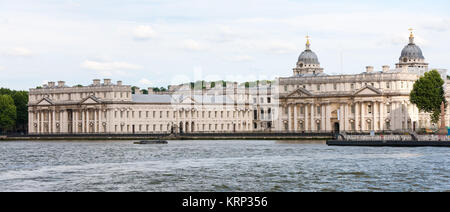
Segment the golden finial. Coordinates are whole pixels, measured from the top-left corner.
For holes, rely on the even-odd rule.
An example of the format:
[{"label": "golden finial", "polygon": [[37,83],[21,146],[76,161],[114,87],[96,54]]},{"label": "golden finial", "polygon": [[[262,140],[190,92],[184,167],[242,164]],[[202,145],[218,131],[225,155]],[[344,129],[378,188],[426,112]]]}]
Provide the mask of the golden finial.
[{"label": "golden finial", "polygon": [[410,37],[414,37],[413,32],[414,29],[412,28],[407,29],[410,31]]},{"label": "golden finial", "polygon": [[308,34],[306,37],[307,41],[306,46],[306,50],[310,50],[310,39],[309,41],[310,37]]}]

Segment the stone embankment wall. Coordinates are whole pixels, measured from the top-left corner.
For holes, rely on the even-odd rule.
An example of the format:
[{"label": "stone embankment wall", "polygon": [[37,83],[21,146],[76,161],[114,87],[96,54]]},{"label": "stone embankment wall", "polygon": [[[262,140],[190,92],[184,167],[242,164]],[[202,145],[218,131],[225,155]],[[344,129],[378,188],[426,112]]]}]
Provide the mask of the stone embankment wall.
[{"label": "stone embankment wall", "polygon": [[[370,141],[374,140],[404,141],[410,141],[414,139],[409,135],[378,135],[374,136],[360,135],[349,135],[345,138],[350,141]],[[450,137],[449,136],[439,135],[417,135],[417,139],[420,141],[450,141]]]}]

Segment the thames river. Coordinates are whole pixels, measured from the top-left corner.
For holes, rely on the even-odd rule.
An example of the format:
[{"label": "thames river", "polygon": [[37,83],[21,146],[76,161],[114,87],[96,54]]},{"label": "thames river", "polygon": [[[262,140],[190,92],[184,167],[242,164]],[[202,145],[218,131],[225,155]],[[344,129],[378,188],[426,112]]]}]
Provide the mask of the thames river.
[{"label": "thames river", "polygon": [[450,148],[377,148],[355,147],[329,147],[322,141],[311,142],[279,141],[224,141],[169,141],[169,145],[134,145],[132,141],[103,141],[17,142],[0,142],[0,191],[177,191],[218,191],[222,192],[245,191],[272,192],[326,191],[450,191]]}]

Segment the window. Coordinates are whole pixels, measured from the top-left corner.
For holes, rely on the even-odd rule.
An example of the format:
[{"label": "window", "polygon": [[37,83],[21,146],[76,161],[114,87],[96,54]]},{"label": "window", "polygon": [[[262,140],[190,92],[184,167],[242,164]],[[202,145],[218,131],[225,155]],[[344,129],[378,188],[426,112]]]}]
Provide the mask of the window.
[{"label": "window", "polygon": [[354,86],[355,87],[353,83],[351,85],[351,89],[354,90]]},{"label": "window", "polygon": [[321,106],[317,106],[317,109],[316,110],[317,114],[321,114]]},{"label": "window", "polygon": [[269,96],[267,99],[267,103],[271,104],[269,103],[271,103],[271,98]]},{"label": "window", "polygon": [[284,89],[284,91],[287,92],[288,90],[288,88],[285,84]]},{"label": "window", "polygon": [[337,84],[333,84],[334,91],[335,90],[337,90]]},{"label": "window", "polygon": [[372,105],[368,105],[367,108],[368,110],[368,114],[372,114]]},{"label": "window", "polygon": [[386,88],[389,89],[390,87],[390,82],[386,82]]},{"label": "window", "polygon": [[386,105],[386,110],[389,115],[391,112],[391,106],[390,105]]},{"label": "window", "polygon": [[320,91],[320,84],[317,85],[317,90]]}]

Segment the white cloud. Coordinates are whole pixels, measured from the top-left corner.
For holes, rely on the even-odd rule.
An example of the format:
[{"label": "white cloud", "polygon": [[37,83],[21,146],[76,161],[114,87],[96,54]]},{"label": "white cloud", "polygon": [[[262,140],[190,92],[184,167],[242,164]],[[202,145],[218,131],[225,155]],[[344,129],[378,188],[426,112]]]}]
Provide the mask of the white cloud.
[{"label": "white cloud", "polygon": [[134,39],[135,38],[137,40],[147,40],[155,37],[155,32],[151,26],[142,25],[137,27],[133,30]]},{"label": "white cloud", "polygon": [[267,51],[271,53],[278,54],[284,54],[298,52],[297,47],[295,44],[279,41],[271,41],[266,44],[261,44],[265,46],[263,48]]},{"label": "white cloud", "polygon": [[146,87],[152,86],[153,83],[149,80],[145,78],[141,78],[143,79],[139,80],[139,82],[141,85],[148,86]]},{"label": "white cloud", "polygon": [[189,40],[185,40],[182,44],[182,47],[185,49],[195,51],[199,51],[204,50],[206,49],[206,45],[194,40],[188,39]]},{"label": "white cloud", "polygon": [[0,66],[0,71],[4,70],[5,68],[2,66]]},{"label": "white cloud", "polygon": [[126,76],[130,75],[124,70],[130,71],[128,70],[137,70],[142,69],[142,67],[138,65],[128,63],[124,62],[107,62],[101,61],[85,60],[81,65],[81,67],[87,69],[94,70],[97,76],[102,77],[111,77]]},{"label": "white cloud", "polygon": [[86,60],[81,65],[81,67],[88,69],[99,71],[109,71],[128,70],[136,70],[141,69],[141,66],[124,62],[102,62],[98,61]]},{"label": "white cloud", "polygon": [[28,57],[33,55],[32,51],[26,48],[20,47],[15,47],[17,48],[12,48],[8,50],[4,53],[6,56],[21,57]]},{"label": "white cloud", "polygon": [[239,55],[237,56],[233,56],[228,60],[235,62],[245,62],[254,61],[255,59],[254,57],[247,55]]}]

